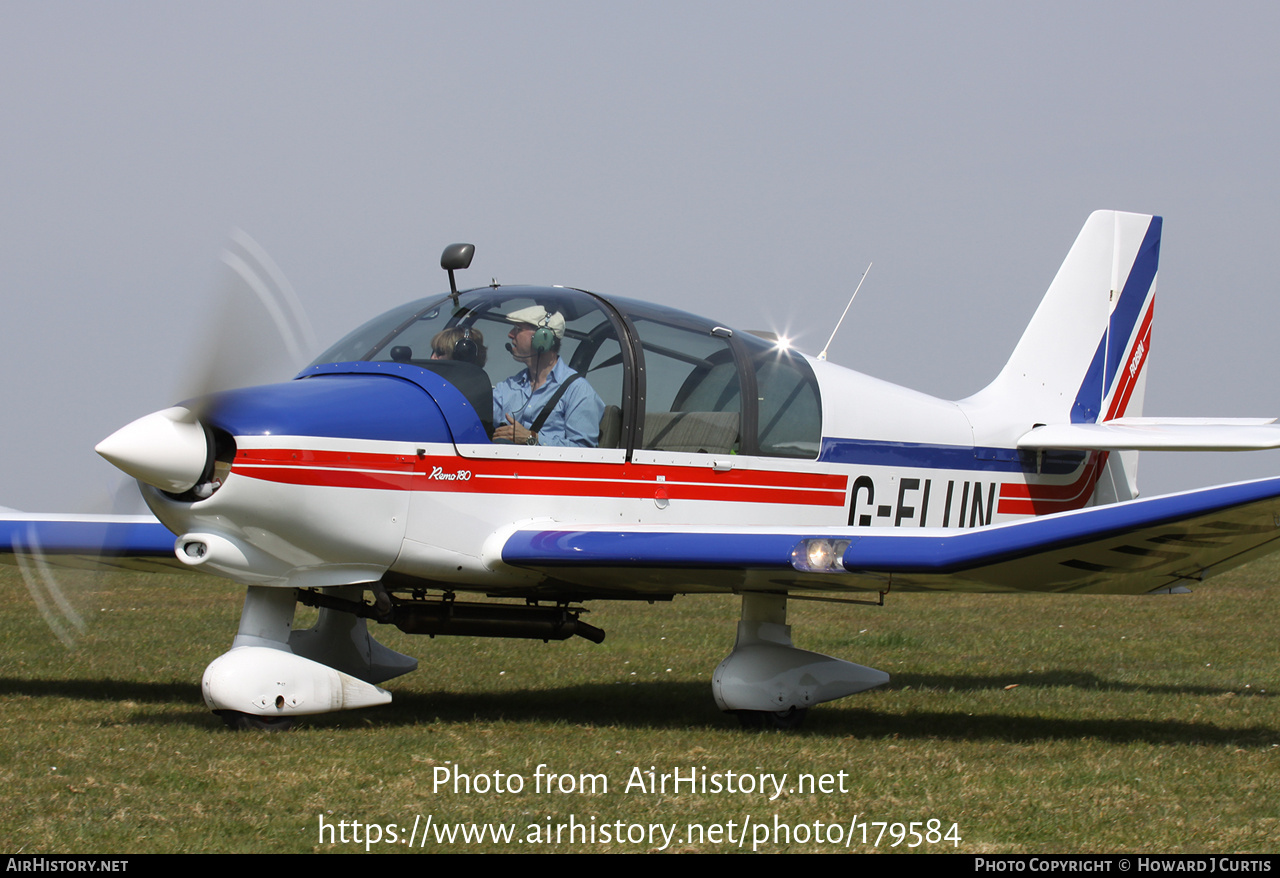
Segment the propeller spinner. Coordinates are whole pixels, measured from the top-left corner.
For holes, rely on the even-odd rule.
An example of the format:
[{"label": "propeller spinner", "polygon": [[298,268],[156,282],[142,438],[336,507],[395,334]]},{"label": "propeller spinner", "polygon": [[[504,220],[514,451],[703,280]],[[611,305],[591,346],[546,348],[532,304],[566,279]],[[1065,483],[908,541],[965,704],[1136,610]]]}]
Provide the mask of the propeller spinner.
[{"label": "propeller spinner", "polygon": [[119,429],[98,444],[94,449],[110,463],[137,480],[170,493],[183,493],[195,487],[206,470],[209,456],[209,441],[205,430],[189,409],[179,406],[169,408],[144,416]]}]

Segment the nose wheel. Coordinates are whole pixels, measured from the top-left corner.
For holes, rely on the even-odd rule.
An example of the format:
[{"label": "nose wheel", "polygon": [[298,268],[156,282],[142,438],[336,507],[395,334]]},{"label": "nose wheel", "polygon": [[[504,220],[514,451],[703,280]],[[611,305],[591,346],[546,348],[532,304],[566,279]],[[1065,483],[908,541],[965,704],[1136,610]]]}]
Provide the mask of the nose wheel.
[{"label": "nose wheel", "polygon": [[223,710],[217,712],[227,727],[237,731],[256,731],[279,732],[289,731],[293,725],[293,717],[272,717],[258,716],[236,711]]}]

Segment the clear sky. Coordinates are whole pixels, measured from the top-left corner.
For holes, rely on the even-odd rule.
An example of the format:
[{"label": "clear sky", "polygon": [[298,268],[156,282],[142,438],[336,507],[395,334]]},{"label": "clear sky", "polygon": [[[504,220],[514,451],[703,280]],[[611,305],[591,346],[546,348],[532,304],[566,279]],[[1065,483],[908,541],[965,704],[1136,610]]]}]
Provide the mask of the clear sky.
[{"label": "clear sky", "polygon": [[[41,512],[86,509],[112,490],[116,473],[91,447],[122,424],[185,397],[184,382],[215,318],[220,252],[232,227],[242,227],[273,256],[309,308],[322,344],[396,303],[448,288],[437,261],[444,244],[471,240],[478,252],[464,283],[560,283],[688,308],[737,326],[788,331],[809,354],[820,349],[868,261],[876,263],[829,355],[833,361],[946,398],[966,397],[995,377],[1090,210],[1109,207],[1165,216],[1147,415],[1278,416],[1275,265],[1280,5],[1253,3],[568,2],[0,2],[0,291],[5,309],[0,350],[7,389],[0,504]],[[1145,455],[1139,476],[1146,494],[1280,472],[1280,452],[1236,455]]]}]

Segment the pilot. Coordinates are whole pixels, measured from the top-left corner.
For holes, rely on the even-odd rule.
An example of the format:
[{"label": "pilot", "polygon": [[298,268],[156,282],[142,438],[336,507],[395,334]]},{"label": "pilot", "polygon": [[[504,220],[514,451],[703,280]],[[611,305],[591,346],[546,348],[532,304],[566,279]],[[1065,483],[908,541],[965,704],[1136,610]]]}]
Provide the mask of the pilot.
[{"label": "pilot", "polygon": [[454,360],[471,363],[482,368],[484,367],[487,359],[487,350],[480,330],[467,327],[456,327],[443,330],[433,337],[431,343],[432,352],[431,360]]},{"label": "pilot", "polygon": [[539,304],[506,314],[512,325],[507,346],[513,358],[525,366],[523,370],[500,383],[493,389],[494,423],[499,425],[493,435],[494,441],[530,445],[594,447],[598,445],[600,421],[604,411],[603,401],[581,374],[572,372],[559,355],[565,328],[564,316],[558,312],[550,313]]}]

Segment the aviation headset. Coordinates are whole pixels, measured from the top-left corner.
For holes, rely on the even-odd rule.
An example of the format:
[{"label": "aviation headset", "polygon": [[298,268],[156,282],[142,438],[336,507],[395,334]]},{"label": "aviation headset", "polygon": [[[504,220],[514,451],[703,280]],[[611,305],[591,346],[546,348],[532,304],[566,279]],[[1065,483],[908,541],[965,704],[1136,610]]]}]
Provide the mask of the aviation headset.
[{"label": "aviation headset", "polygon": [[531,343],[532,350],[539,354],[544,354],[553,350],[556,342],[555,332],[549,327],[550,315],[544,310],[544,316],[535,330]]},{"label": "aviation headset", "polygon": [[471,330],[469,326],[462,327],[463,337],[457,340],[453,348],[452,359],[459,361],[473,364],[477,364],[479,353],[478,345],[471,336]]}]

